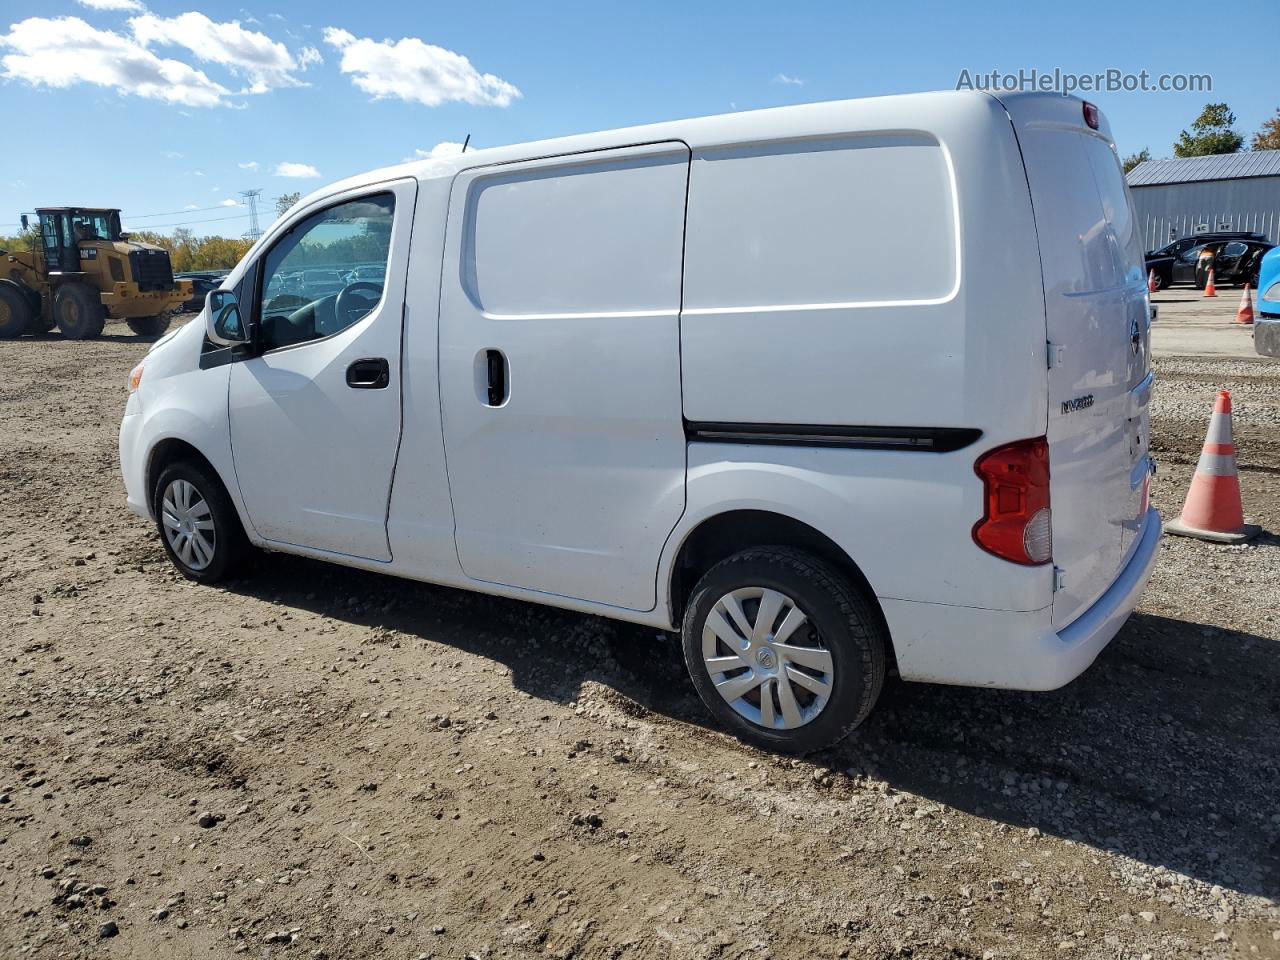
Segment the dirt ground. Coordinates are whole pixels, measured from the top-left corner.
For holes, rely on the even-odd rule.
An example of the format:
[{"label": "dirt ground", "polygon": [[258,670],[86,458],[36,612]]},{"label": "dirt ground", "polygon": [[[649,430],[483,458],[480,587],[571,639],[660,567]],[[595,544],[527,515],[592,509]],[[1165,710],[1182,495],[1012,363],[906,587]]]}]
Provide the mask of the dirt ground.
[{"label": "dirt ground", "polygon": [[[1280,539],[1270,533],[1243,549],[1167,538],[1153,583],[1138,612],[1085,676],[1054,694],[1026,694],[890,682],[873,717],[836,751],[798,762],[750,750],[712,728],[685,675],[673,637],[609,621],[276,556],[263,559],[253,577],[221,589],[193,586],[173,573],[151,528],[125,511],[115,441],[129,370],[147,347],[128,335],[81,343],[23,339],[0,348],[0,957],[634,958],[1059,958],[1280,957],[1280,624],[1276,624]],[[1218,387],[1233,389],[1247,514],[1280,531],[1280,364],[1269,360],[1159,359],[1153,443],[1162,463],[1153,498],[1164,512],[1178,512]]]}]

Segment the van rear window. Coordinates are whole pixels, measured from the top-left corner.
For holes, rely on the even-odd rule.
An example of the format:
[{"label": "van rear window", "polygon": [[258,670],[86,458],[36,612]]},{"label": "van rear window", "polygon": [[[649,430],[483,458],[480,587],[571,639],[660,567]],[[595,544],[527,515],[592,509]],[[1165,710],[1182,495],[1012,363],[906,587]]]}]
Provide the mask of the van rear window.
[{"label": "van rear window", "polygon": [[685,308],[704,309],[937,300],[952,296],[958,278],[955,197],[947,156],[936,140],[924,134],[873,135],[703,151],[695,155],[690,180],[685,286]]},{"label": "van rear window", "polygon": [[1097,187],[1102,199],[1104,216],[1111,227],[1122,262],[1121,271],[1125,280],[1145,279],[1143,268],[1143,249],[1137,229],[1134,209],[1126,187],[1118,157],[1110,145],[1094,138],[1088,138],[1086,146]]}]

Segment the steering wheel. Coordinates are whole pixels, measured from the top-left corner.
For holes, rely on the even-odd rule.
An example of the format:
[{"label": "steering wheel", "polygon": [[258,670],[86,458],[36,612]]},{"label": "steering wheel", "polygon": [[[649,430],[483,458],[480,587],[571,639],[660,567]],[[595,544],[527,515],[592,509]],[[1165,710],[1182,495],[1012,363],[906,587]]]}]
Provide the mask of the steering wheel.
[{"label": "steering wheel", "polygon": [[[383,284],[366,281],[356,281],[346,285],[338,294],[335,301],[334,308],[337,322],[345,326],[356,321],[368,313],[381,297],[383,289]],[[367,298],[360,297],[356,299],[365,300],[367,305],[362,307],[354,304],[351,294],[359,294],[362,290],[374,293],[373,303],[369,304]],[[356,310],[360,311],[358,315],[352,316]]]}]

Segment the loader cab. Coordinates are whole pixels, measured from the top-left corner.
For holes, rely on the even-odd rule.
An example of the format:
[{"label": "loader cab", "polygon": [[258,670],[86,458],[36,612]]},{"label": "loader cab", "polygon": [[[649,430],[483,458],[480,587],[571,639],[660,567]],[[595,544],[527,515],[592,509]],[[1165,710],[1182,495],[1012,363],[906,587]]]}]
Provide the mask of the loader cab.
[{"label": "loader cab", "polygon": [[[59,208],[43,208],[36,211],[40,221],[44,262],[48,272],[72,273],[81,271],[82,247],[100,242],[121,241],[120,210],[114,209]],[[96,247],[91,247],[93,252],[82,255],[96,256]]]}]

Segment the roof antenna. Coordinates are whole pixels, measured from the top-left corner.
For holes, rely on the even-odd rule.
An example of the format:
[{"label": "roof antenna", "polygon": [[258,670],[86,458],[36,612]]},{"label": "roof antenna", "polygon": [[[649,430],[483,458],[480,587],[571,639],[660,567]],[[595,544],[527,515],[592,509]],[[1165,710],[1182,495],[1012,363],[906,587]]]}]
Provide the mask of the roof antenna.
[{"label": "roof antenna", "polygon": [[470,140],[470,133],[468,133],[465,138],[462,146],[461,153],[465,153]]}]

